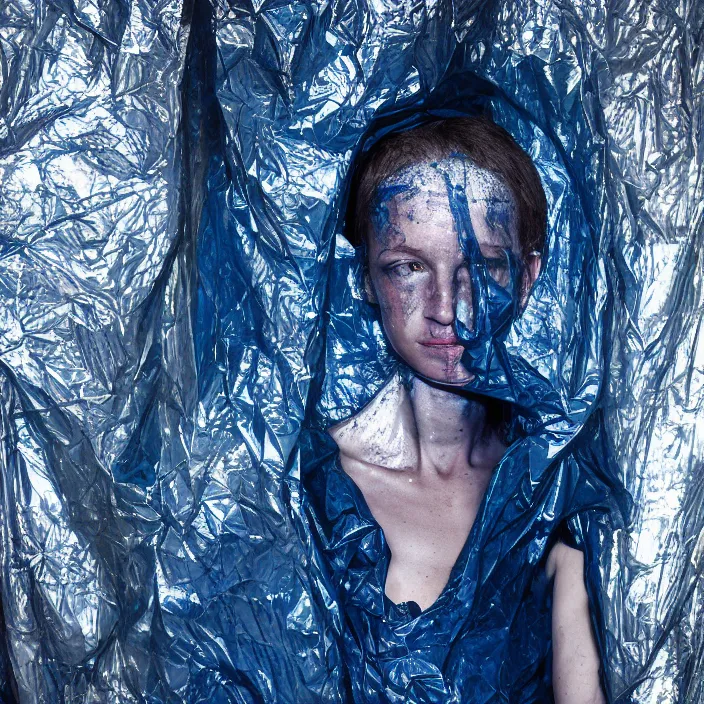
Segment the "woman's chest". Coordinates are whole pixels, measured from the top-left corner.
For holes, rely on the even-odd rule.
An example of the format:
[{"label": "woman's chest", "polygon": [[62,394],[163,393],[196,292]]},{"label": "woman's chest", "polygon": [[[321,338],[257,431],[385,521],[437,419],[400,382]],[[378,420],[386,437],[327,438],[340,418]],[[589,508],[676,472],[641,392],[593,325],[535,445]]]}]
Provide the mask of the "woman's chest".
[{"label": "woman's chest", "polygon": [[343,462],[343,467],[360,489],[373,516],[383,531],[391,556],[385,587],[386,594],[393,602],[414,601],[424,609],[430,606],[442,591],[469,535],[486,488],[488,476],[473,476],[469,468],[458,476],[437,478],[433,480],[419,477],[418,473],[393,471],[385,475]]}]

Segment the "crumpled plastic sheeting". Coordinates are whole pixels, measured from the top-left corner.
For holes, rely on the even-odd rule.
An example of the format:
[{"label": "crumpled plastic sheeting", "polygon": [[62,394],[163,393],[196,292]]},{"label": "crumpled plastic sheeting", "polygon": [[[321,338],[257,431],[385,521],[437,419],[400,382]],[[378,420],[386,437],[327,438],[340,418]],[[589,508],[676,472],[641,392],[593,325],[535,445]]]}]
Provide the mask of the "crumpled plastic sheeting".
[{"label": "crumpled plastic sheeting", "polygon": [[166,372],[161,355],[182,326],[179,248],[182,168],[180,85],[184,69],[185,41],[181,3],[38,3],[15,0],[2,4],[0,127],[2,162],[0,180],[2,254],[0,260],[2,379],[2,597],[4,641],[10,658],[3,680],[5,699],[32,702],[131,700],[128,691],[147,690],[139,680],[153,649],[155,551],[163,524],[139,478],[160,459],[158,446],[140,455],[139,440],[152,427],[168,432],[159,399],[176,398],[174,380],[189,372],[184,360]]},{"label": "crumpled plastic sheeting", "polygon": [[314,500],[300,483],[299,436],[361,407],[392,369],[371,320],[357,321],[367,347],[333,348],[347,311],[356,307],[349,249],[335,242],[353,157],[385,117],[401,109],[452,103],[448,90],[432,98],[443,77],[468,71],[494,85],[493,112],[538,161],[551,204],[549,277],[507,344],[516,346],[539,322],[552,297],[582,305],[581,339],[567,323],[544,334],[558,367],[539,369],[558,395],[550,409],[535,401],[539,420],[558,407],[569,428],[557,445],[568,445],[585,422],[599,424],[605,476],[572,458],[544,473],[560,494],[556,476],[595,477],[610,487],[612,469],[634,498],[627,528],[584,517],[574,531],[583,532],[607,688],[613,701],[699,702],[704,681],[701,574],[704,551],[701,456],[702,350],[700,98],[702,8],[696,4],[625,3],[618,7],[573,3],[317,3],[41,2],[9,1],[1,8],[0,170],[2,415],[2,527],[3,695],[6,701],[305,702],[344,700],[354,683],[343,636],[347,616],[316,536]]}]

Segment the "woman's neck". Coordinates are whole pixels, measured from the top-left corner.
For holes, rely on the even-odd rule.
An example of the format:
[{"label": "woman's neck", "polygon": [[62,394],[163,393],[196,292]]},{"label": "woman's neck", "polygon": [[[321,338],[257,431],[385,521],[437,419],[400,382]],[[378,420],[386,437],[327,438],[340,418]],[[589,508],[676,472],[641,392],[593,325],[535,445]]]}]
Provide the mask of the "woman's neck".
[{"label": "woman's neck", "polygon": [[417,377],[413,377],[409,388],[407,409],[411,416],[408,420],[417,443],[420,461],[419,470],[446,476],[471,468],[482,469],[492,469],[507,449],[494,428],[488,426],[487,402],[465,392],[427,382]]}]

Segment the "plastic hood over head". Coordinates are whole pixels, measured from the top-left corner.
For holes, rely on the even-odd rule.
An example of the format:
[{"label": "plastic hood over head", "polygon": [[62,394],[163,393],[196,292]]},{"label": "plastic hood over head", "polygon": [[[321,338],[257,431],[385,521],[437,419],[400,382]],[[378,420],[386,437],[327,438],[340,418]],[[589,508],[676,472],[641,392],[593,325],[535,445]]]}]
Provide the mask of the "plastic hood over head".
[{"label": "plastic hood over head", "polygon": [[[613,702],[697,702],[704,699],[702,445],[703,382],[701,244],[701,6],[632,3],[621,8],[576,3],[306,2],[10,0],[0,8],[0,393],[1,596],[0,691],[5,702],[278,702],[543,702],[550,698],[550,586],[539,568],[557,535],[584,551],[590,604],[608,698]],[[457,329],[476,372],[467,389],[509,402],[516,410],[516,440],[494,473],[468,541],[439,600],[423,613],[384,596],[389,549],[361,494],[343,471],[328,428],[363,411],[399,371],[375,311],[362,294],[359,253],[342,237],[353,165],[381,136],[434,118],[487,113],[508,130],[535,162],[548,198],[549,229],[542,270],[522,315],[498,319],[502,294],[476,269],[486,325]],[[476,248],[459,200],[453,212],[464,251],[471,260]]]}]

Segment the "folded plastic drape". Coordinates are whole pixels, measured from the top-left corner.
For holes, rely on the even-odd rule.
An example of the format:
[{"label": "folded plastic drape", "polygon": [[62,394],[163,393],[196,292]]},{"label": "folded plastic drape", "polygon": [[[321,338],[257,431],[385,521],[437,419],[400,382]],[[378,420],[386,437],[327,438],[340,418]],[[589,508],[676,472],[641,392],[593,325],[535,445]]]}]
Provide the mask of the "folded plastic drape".
[{"label": "folded plastic drape", "polygon": [[[702,321],[701,3],[630,3],[272,2],[8,0],[0,8],[0,307],[2,696],[8,702],[520,702],[549,700],[549,587],[539,576],[545,548],[563,527],[586,555],[588,588],[610,701],[704,702],[704,530],[701,416],[704,397]],[[356,157],[384,133],[436,116],[490,110],[533,157],[548,195],[550,228],[546,264],[524,315],[493,348],[488,373],[474,382],[475,390],[512,401],[521,409],[522,435],[498,467],[469,540],[438,603],[420,615],[385,598],[382,587],[389,551],[360,494],[340,468],[326,427],[359,411],[397,371],[373,312],[359,295],[358,257],[341,236],[351,171]]]}]

